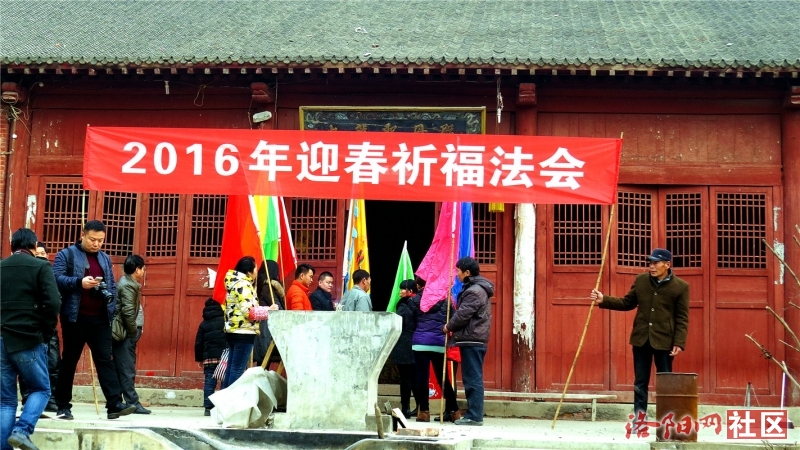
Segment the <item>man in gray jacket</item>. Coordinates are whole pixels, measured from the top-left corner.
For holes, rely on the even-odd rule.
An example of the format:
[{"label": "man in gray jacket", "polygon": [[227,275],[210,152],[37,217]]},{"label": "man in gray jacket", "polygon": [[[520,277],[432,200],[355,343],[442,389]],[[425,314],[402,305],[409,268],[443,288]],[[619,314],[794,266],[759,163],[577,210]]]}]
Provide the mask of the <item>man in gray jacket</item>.
[{"label": "man in gray jacket", "polygon": [[371,279],[370,275],[366,270],[358,269],[352,275],[354,286],[344,294],[341,303],[343,311],[358,311],[371,312],[372,308],[371,299],[368,293],[371,285]]},{"label": "man in gray jacket", "polygon": [[144,318],[141,303],[141,284],[143,280],[145,267],[143,258],[135,253],[127,257],[124,263],[124,274],[117,283],[118,303],[119,313],[125,332],[125,337],[119,341],[115,340],[112,346],[113,355],[122,395],[127,405],[136,406],[135,414],[148,414],[152,412],[142,406],[135,388],[136,360],[136,349],[138,341],[141,337]]},{"label": "man in gray jacket", "polygon": [[442,330],[446,334],[450,332],[454,333],[448,344],[459,347],[461,355],[462,379],[468,407],[464,417],[455,421],[456,425],[468,425],[479,426],[483,424],[484,402],[483,366],[491,326],[491,304],[490,299],[494,294],[494,286],[490,281],[480,275],[480,267],[476,260],[470,257],[462,257],[456,264],[458,278],[463,283],[462,290],[458,295],[457,310]]}]

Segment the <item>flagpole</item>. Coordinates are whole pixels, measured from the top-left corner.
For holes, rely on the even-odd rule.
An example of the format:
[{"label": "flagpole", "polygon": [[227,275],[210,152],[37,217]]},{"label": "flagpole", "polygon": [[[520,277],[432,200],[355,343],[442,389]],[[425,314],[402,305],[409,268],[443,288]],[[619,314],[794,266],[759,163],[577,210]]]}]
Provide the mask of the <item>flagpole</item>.
[{"label": "flagpole", "polygon": [[[552,422],[551,429],[554,429],[556,422],[572,376],[585,338],[595,304],[595,300],[592,300],[587,318],[573,362],[571,367],[555,414]],[[601,260],[600,270],[596,281],[595,290],[599,290],[609,245],[616,204],[611,204],[610,215],[608,228]]]},{"label": "flagpole", "polygon": [[[456,215],[458,202],[453,202],[453,211],[451,225],[451,241],[450,264],[447,270],[450,274],[448,277],[449,281],[448,286],[448,291],[446,299],[447,303],[446,316],[446,324],[449,323],[452,298],[452,289],[453,285],[452,268],[454,265],[455,241],[455,236],[457,217]],[[447,380],[447,346],[449,333],[445,333],[444,357],[442,373],[442,382],[440,387],[442,388],[442,396],[440,400],[440,424],[443,424],[444,420],[444,404],[445,400],[444,387]]]},{"label": "flagpole", "polygon": [[346,232],[346,240],[344,250],[344,265],[342,275],[343,284],[342,291],[343,296],[347,288],[347,283],[343,280],[345,280],[350,267],[348,256],[352,242],[352,231],[353,209],[354,200],[350,198],[349,208],[349,212],[347,225]]}]

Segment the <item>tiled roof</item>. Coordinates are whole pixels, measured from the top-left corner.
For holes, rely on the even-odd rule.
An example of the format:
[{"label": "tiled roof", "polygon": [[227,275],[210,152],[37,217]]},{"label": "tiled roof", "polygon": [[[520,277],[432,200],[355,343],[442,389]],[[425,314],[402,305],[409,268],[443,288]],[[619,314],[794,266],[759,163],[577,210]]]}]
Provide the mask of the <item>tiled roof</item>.
[{"label": "tiled roof", "polygon": [[499,0],[385,0],[137,1],[133,0],[101,1],[4,0],[2,4],[0,64],[16,66],[44,66],[65,65],[86,67],[145,66],[335,66],[339,65],[459,67],[673,69],[796,71],[800,68],[800,0],[679,0],[557,0],[553,1]]}]

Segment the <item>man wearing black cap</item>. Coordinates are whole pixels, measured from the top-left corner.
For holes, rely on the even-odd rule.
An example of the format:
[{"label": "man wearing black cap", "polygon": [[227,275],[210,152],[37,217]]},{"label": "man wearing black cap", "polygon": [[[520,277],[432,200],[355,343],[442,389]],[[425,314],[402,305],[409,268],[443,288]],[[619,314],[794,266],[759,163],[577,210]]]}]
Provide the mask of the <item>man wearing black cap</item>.
[{"label": "man wearing black cap", "polygon": [[629,292],[622,298],[604,296],[599,290],[593,290],[590,296],[601,308],[624,311],[628,311],[638,307],[634,321],[630,341],[632,346],[635,377],[634,386],[634,403],[635,417],[639,419],[641,411],[646,418],[648,395],[648,387],[653,362],[655,362],[657,372],[672,372],[672,359],[684,350],[688,331],[689,313],[689,286],[686,282],[674,275],[671,269],[672,255],[668,250],[656,248],[648,258],[650,271],[637,276]]}]

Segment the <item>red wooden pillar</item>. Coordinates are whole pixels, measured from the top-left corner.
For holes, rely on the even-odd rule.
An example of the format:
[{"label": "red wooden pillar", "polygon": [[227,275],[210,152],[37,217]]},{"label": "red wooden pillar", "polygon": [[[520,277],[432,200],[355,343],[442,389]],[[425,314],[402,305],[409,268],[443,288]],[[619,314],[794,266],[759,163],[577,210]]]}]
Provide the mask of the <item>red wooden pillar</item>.
[{"label": "red wooden pillar", "polygon": [[[535,387],[535,358],[533,334],[533,330],[528,330],[528,333],[518,332],[514,334],[512,342],[512,359],[511,386],[513,392],[532,392]],[[521,83],[519,89],[516,113],[516,129],[518,135],[527,135],[532,136],[537,134],[537,105],[535,89],[535,83]],[[521,327],[533,327],[535,322],[533,317],[521,318]],[[521,300],[529,301],[535,305],[534,298]],[[529,333],[530,339],[526,338]],[[520,300],[514,298],[515,302]],[[535,316],[535,308],[533,312]]]},{"label": "red wooden pillar", "polygon": [[[2,176],[4,183],[4,194],[2,206],[2,240],[0,247],[3,256],[10,254],[10,234],[25,225],[26,214],[28,159],[30,151],[30,133],[31,121],[23,114],[13,115],[11,111],[6,110],[8,115],[4,119],[12,119],[8,125],[8,130],[4,133],[7,144],[0,148],[1,152],[7,152],[4,156],[4,172]],[[16,83],[2,83],[2,88],[4,97],[10,91],[18,95],[14,105],[22,108],[28,93]]]},{"label": "red wooden pillar", "polygon": [[[796,272],[800,271],[800,249],[790,237],[799,235],[794,225],[800,225],[800,86],[793,86],[782,115],[782,157],[784,181],[784,203],[785,208],[783,224],[786,238],[785,249],[785,262]],[[785,299],[796,304],[800,303],[800,288],[788,273],[784,277]],[[800,370],[800,353],[787,349],[786,354],[786,360],[790,370],[796,378]],[[800,311],[795,308],[786,308],[786,320],[790,327],[796,332],[800,331]],[[787,381],[787,405],[792,406],[800,405],[800,390]]]}]

